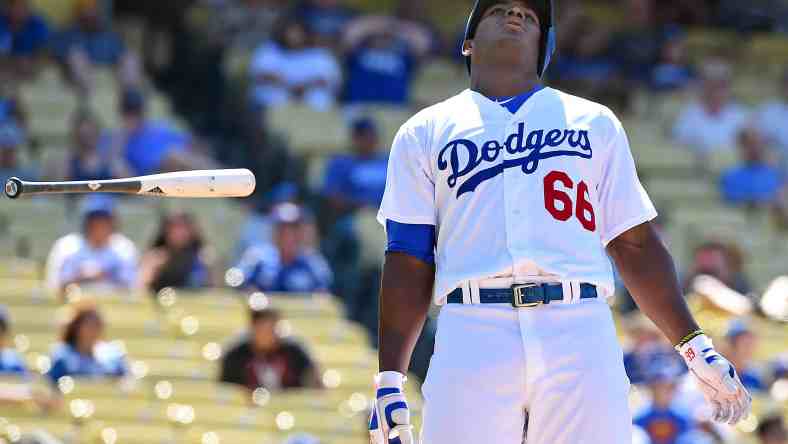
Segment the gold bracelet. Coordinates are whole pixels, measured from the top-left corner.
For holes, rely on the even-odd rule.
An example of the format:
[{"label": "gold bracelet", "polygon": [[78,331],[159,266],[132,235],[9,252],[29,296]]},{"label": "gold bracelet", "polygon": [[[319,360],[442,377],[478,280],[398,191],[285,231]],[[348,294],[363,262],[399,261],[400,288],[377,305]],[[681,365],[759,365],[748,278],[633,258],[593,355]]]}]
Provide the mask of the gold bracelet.
[{"label": "gold bracelet", "polygon": [[683,337],[676,346],[676,348],[680,348],[681,347],[696,337],[705,334],[703,330],[702,329],[698,329]]}]

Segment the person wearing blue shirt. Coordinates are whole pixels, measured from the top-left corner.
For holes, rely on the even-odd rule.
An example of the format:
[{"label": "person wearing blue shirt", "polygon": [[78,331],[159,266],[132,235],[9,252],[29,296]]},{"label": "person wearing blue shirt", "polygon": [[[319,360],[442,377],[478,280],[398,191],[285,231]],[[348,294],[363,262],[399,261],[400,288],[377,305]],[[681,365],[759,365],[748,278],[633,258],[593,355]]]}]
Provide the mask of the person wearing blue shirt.
[{"label": "person wearing blue shirt", "polygon": [[722,196],[726,202],[734,205],[771,206],[778,202],[782,188],[785,184],[784,177],[778,168],[769,164],[767,160],[767,155],[763,139],[759,133],[752,129],[745,129],[738,136],[741,164],[733,167],[724,172],[721,177],[720,184]]},{"label": "person wearing blue shirt", "polygon": [[736,319],[729,323],[725,336],[727,351],[726,355],[735,366],[738,372],[743,385],[752,392],[756,393],[766,391],[767,387],[762,374],[761,369],[754,365],[754,353],[758,345],[758,338],[755,333],[745,321]]},{"label": "person wearing blue shirt", "polygon": [[4,52],[13,57],[32,57],[46,46],[50,34],[49,27],[44,18],[32,12],[27,0],[7,0],[0,16],[0,53]]},{"label": "person wearing blue shirt", "polygon": [[304,22],[312,33],[313,33],[323,42],[330,45],[339,39],[347,24],[356,14],[353,10],[342,5],[336,0],[304,0],[295,8],[296,14],[300,21]]},{"label": "person wearing blue shirt", "polygon": [[388,158],[388,154],[379,151],[379,139],[377,127],[372,119],[362,118],[352,124],[353,153],[345,155],[337,155],[330,160],[326,168],[322,193],[336,214],[343,214],[364,207],[376,209],[380,204],[385,188]]},{"label": "person wearing blue shirt", "polygon": [[681,437],[694,429],[695,425],[694,421],[690,414],[677,407],[674,402],[677,388],[678,376],[674,370],[656,365],[647,372],[646,380],[652,399],[650,404],[634,416],[633,423],[643,429],[648,434],[652,444],[677,444],[681,441]]},{"label": "person wearing blue shirt", "polygon": [[687,372],[686,366],[680,356],[676,354],[672,347],[660,341],[635,350],[624,353],[624,364],[626,372],[631,384],[639,384],[647,382],[647,376],[651,368],[656,367],[661,367],[667,369],[677,375],[681,375]]},{"label": "person wearing blue shirt", "polygon": [[416,55],[407,43],[397,39],[393,33],[389,32],[370,36],[361,44],[348,53],[346,60],[347,81],[344,100],[348,104],[371,103],[380,103],[404,106],[408,103],[412,81],[414,76],[417,60]]},{"label": "person wearing blue shirt", "polygon": [[135,175],[155,174],[167,170],[175,170],[182,168],[190,141],[189,137],[185,134],[172,128],[164,123],[151,121],[146,118],[146,101],[142,92],[135,89],[127,89],[122,94],[120,109],[123,123],[123,127],[111,143],[119,144],[126,161]]},{"label": "person wearing blue shirt", "polygon": [[62,338],[62,342],[55,347],[51,355],[52,365],[47,375],[52,382],[57,383],[63,376],[70,376],[76,378],[119,378],[124,376],[129,372],[124,352],[113,344],[101,340],[104,332],[104,323],[98,311],[93,308],[82,308],[76,312],[71,321],[67,324]]},{"label": "person wearing blue shirt", "polygon": [[228,271],[228,283],[232,286],[240,288],[253,288],[261,291],[302,293],[330,291],[333,281],[333,275],[325,259],[319,253],[308,248],[306,241],[304,210],[294,203],[284,203],[273,208],[271,218],[274,224],[273,243],[249,248],[245,253],[237,266]]},{"label": "person wearing blue shirt", "polygon": [[125,46],[119,35],[108,27],[108,21],[103,18],[97,0],[80,1],[76,8],[73,24],[57,33],[53,36],[52,49],[56,58],[62,62],[66,61],[72,51],[77,50],[83,51],[94,65],[114,66],[125,52]]},{"label": "person wearing blue shirt", "polygon": [[0,376],[19,376],[25,378],[29,375],[28,369],[21,355],[9,344],[10,328],[9,316],[5,307],[0,306]]}]

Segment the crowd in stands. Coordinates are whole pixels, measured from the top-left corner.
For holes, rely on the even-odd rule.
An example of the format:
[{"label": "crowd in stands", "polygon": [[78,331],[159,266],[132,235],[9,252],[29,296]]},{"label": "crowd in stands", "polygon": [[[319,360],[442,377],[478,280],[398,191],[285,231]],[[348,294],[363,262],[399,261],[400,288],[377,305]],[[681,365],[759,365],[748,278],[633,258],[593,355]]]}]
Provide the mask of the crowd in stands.
[{"label": "crowd in stands", "polygon": [[[380,123],[365,113],[365,104],[408,110],[416,106],[411,88],[422,66],[439,56],[453,63],[460,74],[465,70],[454,35],[443,35],[425,18],[423,1],[401,0],[392,15],[366,14],[338,0],[196,0],[185,17],[210,17],[199,27],[179,26],[172,62],[164,71],[150,70],[149,54],[137,54],[115,28],[112,15],[98,0],[76,0],[71,22],[55,28],[25,0],[0,0],[0,181],[10,177],[87,180],[227,165],[248,168],[258,177],[256,193],[244,203],[251,209],[229,263],[220,263],[212,254],[212,243],[221,242],[220,233],[203,232],[195,216],[187,212],[165,213],[149,246],[136,244],[126,237],[114,198],[82,201],[80,229],[55,241],[46,263],[46,286],[66,302],[73,288],[119,292],[144,290],[153,295],[167,288],[196,290],[225,286],[240,292],[332,293],[345,303],[348,318],[365,326],[375,344],[380,266],[363,263],[357,216],[377,210],[385,185],[388,155]],[[737,69],[724,56],[691,62],[686,50],[689,26],[713,26],[738,32],[788,32],[788,8],[778,1],[685,1],[621,0],[619,7],[626,20],[619,26],[602,25],[583,1],[560,1],[558,57],[548,73],[549,82],[626,110],[632,106],[632,92],[644,89],[655,95],[682,93],[686,98],[666,134],[676,146],[695,156],[699,174],[705,174],[710,158],[732,152],[739,159],[714,178],[723,201],[730,206],[772,210],[788,222],[788,66],[780,80],[781,95],[752,109],[737,101],[730,88]],[[645,401],[634,419],[642,444],[693,444],[720,442],[731,431],[705,422],[697,389],[690,386],[684,365],[655,327],[634,313],[628,321],[629,348],[624,360],[631,382],[641,388]],[[219,380],[253,389],[320,388],[319,365],[301,345],[279,337],[275,330],[280,314],[273,310],[251,308],[247,333],[231,340],[222,359]],[[64,84],[80,101],[70,117],[70,139],[64,152],[40,165],[24,155],[36,141],[18,86],[32,82],[47,65],[56,66]],[[129,372],[123,353],[104,340],[104,322],[97,307],[77,309],[51,356],[50,378],[98,376],[123,377]],[[343,153],[326,156],[317,184],[308,180],[309,161],[292,150],[286,137],[267,124],[268,112],[295,103],[321,111],[343,111],[351,140]],[[709,240],[698,244],[682,276],[687,293],[701,293],[708,277],[748,301],[741,314],[757,316],[757,286],[743,271],[742,256],[735,245]],[[749,389],[766,394],[788,377],[786,359],[760,363],[751,355],[759,338],[744,318],[730,325],[721,342]],[[116,83],[118,125],[112,126],[90,106],[97,70],[113,70]],[[190,132],[150,116],[151,81],[163,87],[192,125]],[[29,374],[8,340],[10,317],[0,310],[0,374]],[[223,58],[236,50],[248,55],[242,91],[229,87],[219,71]],[[787,444],[786,426],[778,417],[761,419],[757,434],[762,444]],[[414,373],[423,377],[428,364],[435,324],[429,320],[414,356]],[[32,400],[44,408],[55,408],[57,402],[23,390],[0,393],[0,402]]]}]

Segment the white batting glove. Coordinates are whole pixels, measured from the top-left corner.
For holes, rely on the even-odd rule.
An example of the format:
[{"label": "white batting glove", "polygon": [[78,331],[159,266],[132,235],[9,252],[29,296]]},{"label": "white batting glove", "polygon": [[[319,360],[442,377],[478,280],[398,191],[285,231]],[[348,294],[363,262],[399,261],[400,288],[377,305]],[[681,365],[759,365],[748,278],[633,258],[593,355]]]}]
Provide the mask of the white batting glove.
[{"label": "white batting glove", "polygon": [[713,407],[712,419],[717,422],[726,423],[733,425],[749,416],[752,398],[741,382],[735,370],[734,366],[714,349],[711,339],[704,334],[695,337],[685,344],[676,347],[694,376],[706,400]]},{"label": "white batting glove", "polygon": [[380,373],[375,378],[375,384],[377,392],[375,406],[372,411],[369,428],[371,444],[415,444],[413,433],[413,427],[410,423],[410,412],[403,393],[403,384],[407,377],[398,372],[389,371]]}]

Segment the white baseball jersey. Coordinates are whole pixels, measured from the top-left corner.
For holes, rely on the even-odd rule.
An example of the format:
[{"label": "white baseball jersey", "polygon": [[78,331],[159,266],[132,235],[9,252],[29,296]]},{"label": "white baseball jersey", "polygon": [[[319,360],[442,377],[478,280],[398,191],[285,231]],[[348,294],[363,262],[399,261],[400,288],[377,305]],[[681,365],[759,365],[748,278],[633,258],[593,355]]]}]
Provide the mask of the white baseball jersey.
[{"label": "white baseball jersey", "polygon": [[481,94],[468,90],[418,113],[402,126],[394,141],[389,161],[386,189],[378,216],[381,223],[390,220],[401,223],[434,225],[436,229],[436,276],[434,290],[435,304],[443,304],[448,293],[466,281],[497,277],[551,276],[557,281],[578,281],[597,285],[604,296],[612,295],[614,288],[612,268],[604,246],[627,230],[656,217],[656,211],[638,178],[625,131],[616,116],[605,106],[549,88],[543,88],[531,96],[514,114]]}]

